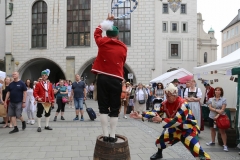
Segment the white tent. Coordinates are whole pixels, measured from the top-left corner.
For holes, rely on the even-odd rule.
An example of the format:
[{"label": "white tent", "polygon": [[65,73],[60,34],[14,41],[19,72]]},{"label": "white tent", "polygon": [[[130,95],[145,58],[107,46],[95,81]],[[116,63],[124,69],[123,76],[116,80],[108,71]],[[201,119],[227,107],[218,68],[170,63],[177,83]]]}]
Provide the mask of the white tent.
[{"label": "white tent", "polygon": [[195,74],[201,73],[208,72],[216,70],[229,70],[235,67],[240,66],[240,49],[237,50],[230,54],[216,61],[203,66],[197,67],[195,67],[193,73],[194,71],[194,75]]},{"label": "white tent", "polygon": [[158,77],[150,81],[150,83],[156,83],[160,82],[163,83],[164,86],[166,86],[166,84],[171,82],[175,79],[178,79],[184,77],[188,75],[192,75],[193,74],[188,71],[182,68],[174,71],[173,71],[165,73]]}]

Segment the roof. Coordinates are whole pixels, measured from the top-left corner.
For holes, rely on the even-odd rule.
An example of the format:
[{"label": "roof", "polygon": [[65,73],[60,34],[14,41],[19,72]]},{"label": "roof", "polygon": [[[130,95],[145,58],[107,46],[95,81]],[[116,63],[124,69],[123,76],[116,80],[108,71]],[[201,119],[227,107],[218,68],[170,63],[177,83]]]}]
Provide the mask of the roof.
[{"label": "roof", "polygon": [[239,22],[240,22],[240,18],[239,20],[238,17],[240,15],[237,15],[225,28],[220,32],[222,32],[235,24]]},{"label": "roof", "polygon": [[208,34],[210,32],[215,32],[212,27],[211,27],[209,31],[208,30]]},{"label": "roof", "polygon": [[166,84],[171,82],[175,79],[178,79],[184,77],[188,75],[193,75],[193,74],[183,68],[180,68],[180,69],[165,73],[150,81],[150,83],[157,83],[161,82],[164,86],[168,85]]}]

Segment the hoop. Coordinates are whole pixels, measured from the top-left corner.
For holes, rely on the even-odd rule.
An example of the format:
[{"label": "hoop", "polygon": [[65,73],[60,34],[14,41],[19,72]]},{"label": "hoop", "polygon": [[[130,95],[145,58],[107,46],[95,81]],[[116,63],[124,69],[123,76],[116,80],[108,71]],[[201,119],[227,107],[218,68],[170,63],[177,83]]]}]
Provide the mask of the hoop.
[{"label": "hoop", "polygon": [[119,0],[118,3],[115,4],[111,11],[111,15],[113,12],[113,10],[117,8],[120,4],[125,3],[125,1],[135,2],[135,4],[133,8],[128,12],[127,13],[122,15],[118,17],[115,17],[115,19],[119,19],[131,14],[137,7],[138,3],[137,0]]}]

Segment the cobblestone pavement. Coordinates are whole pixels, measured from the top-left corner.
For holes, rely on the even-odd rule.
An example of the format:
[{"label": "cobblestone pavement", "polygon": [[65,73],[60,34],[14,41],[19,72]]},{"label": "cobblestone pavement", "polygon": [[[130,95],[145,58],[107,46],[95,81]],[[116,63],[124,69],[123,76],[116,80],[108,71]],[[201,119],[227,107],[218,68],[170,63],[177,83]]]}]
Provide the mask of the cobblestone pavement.
[{"label": "cobblestone pavement", "polygon": [[[75,117],[75,110],[66,106],[66,111],[64,116],[66,120],[61,122],[59,115],[57,122],[53,122],[54,115],[57,107],[56,105],[55,108],[52,112],[50,125],[53,129],[51,132],[43,129],[41,133],[36,132],[37,124],[33,125],[27,125],[27,127],[24,131],[20,130],[20,132],[11,135],[7,133],[13,129],[5,128],[0,128],[0,159],[5,160],[9,159],[22,160],[93,160],[93,156],[96,139],[96,137],[102,133],[102,131],[98,117],[95,121],[90,121],[90,120],[86,112],[84,115],[85,122],[71,120]],[[156,139],[162,131],[161,124],[157,124],[128,118],[127,119],[122,118],[124,113],[121,113],[117,129],[117,133],[128,137],[131,156],[131,160],[149,160],[149,158],[157,149],[154,144]],[[238,153],[239,149],[229,148],[229,152],[224,152],[221,146],[217,145],[213,147],[206,146],[205,143],[210,141],[210,131],[208,127],[205,127],[205,131],[200,133],[200,142],[205,151],[208,152],[213,160],[236,159],[240,159]],[[163,153],[164,159],[171,160],[190,160],[194,159],[190,152],[180,143],[177,144],[164,150]],[[87,100],[88,106],[93,108],[98,115],[97,103],[92,100]],[[45,119],[42,117],[42,127],[45,123]],[[20,129],[21,127],[21,122],[17,122]],[[25,118],[26,120],[26,113],[23,113]]]}]

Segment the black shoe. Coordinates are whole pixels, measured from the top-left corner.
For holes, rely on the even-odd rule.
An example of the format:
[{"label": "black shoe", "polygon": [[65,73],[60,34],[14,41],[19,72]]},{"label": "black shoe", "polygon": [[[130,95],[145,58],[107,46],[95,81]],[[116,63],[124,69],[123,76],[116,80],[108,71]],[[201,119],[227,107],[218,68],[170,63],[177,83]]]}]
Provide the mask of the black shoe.
[{"label": "black shoe", "polygon": [[117,137],[113,138],[114,137],[109,137],[109,141],[110,143],[114,143],[117,142],[118,138]]},{"label": "black shoe", "polygon": [[41,132],[41,127],[38,127],[37,132]]},{"label": "black shoe", "polygon": [[26,122],[24,120],[22,123],[22,129],[23,131],[26,127]]},{"label": "black shoe", "polygon": [[61,120],[65,120],[63,116],[61,116]]},{"label": "black shoe", "polygon": [[56,121],[57,120],[57,116],[55,116],[53,121]]},{"label": "black shoe", "polygon": [[105,136],[103,136],[103,140],[104,142],[108,142],[109,141],[109,137]]},{"label": "black shoe", "polygon": [[14,128],[13,130],[8,133],[10,134],[14,133],[19,132],[18,128]]},{"label": "black shoe", "polygon": [[157,160],[163,158],[162,154],[157,153],[153,154],[150,158],[150,160]]},{"label": "black shoe", "polygon": [[52,130],[52,128],[48,126],[46,127],[45,125],[45,129],[48,130]]}]

